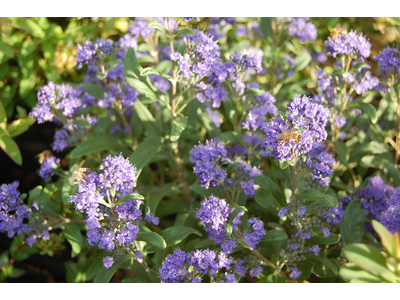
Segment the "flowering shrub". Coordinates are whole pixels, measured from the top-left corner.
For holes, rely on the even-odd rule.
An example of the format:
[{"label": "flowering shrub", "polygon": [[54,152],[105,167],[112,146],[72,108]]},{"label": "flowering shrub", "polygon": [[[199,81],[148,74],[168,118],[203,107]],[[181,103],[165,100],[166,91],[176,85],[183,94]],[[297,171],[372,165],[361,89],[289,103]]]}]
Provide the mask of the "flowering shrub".
[{"label": "flowering shrub", "polygon": [[[44,181],[27,194],[20,194],[18,182],[0,185],[0,232],[14,239],[9,254],[22,261],[34,253],[51,255],[67,246],[78,260],[67,262],[67,280],[71,282],[109,282],[120,268],[130,268],[122,282],[200,283],[275,282],[398,282],[400,273],[398,251],[393,250],[399,241],[400,223],[400,172],[398,168],[400,131],[400,54],[398,45],[387,45],[373,57],[369,38],[361,32],[338,27],[330,28],[329,36],[317,27],[322,19],[298,18],[134,18],[124,36],[88,39],[76,46],[76,69],[85,76],[79,83],[49,82],[38,89],[36,104],[28,115],[39,124],[51,122],[57,127],[50,149],[38,154],[38,174]],[[9,150],[3,141],[13,141],[5,110],[0,106],[0,146]],[[386,260],[387,264],[374,269],[371,260]],[[386,250],[386,257],[369,243]],[[0,280],[11,276],[1,273]]]}]

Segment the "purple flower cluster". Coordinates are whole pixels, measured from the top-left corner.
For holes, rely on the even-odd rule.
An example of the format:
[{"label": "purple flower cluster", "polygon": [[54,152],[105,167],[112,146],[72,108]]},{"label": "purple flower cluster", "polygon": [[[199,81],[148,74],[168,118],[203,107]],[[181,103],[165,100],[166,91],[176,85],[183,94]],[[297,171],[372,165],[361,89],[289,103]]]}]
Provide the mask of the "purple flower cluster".
[{"label": "purple flower cluster", "polygon": [[323,217],[324,221],[325,220],[332,226],[336,224],[340,224],[345,212],[345,210],[349,202],[355,199],[355,197],[353,196],[345,196],[347,197],[343,197],[339,200],[338,207],[333,207],[331,208],[329,214],[327,211]]},{"label": "purple flower cluster", "polygon": [[306,22],[310,20],[309,19],[308,17],[299,17],[295,18],[292,18],[290,22],[288,30],[288,34],[291,36],[296,36],[303,42],[309,41],[313,41],[316,39],[317,35],[317,30],[315,26],[310,22]]},{"label": "purple flower cluster", "polygon": [[39,170],[38,171],[39,176],[43,178],[46,182],[50,181],[51,177],[57,172],[55,170],[60,163],[60,159],[55,157],[56,156],[49,156],[51,157],[46,157],[43,161]]},{"label": "purple flower cluster", "polygon": [[400,188],[398,188],[393,191],[393,193],[391,197],[388,201],[386,210],[384,210],[380,216],[380,221],[391,233],[395,233],[396,232],[400,233]]},{"label": "purple flower cluster", "polygon": [[256,246],[266,233],[266,231],[264,228],[264,223],[260,220],[256,218],[251,218],[248,220],[249,228],[250,228],[248,232],[244,232],[243,236],[246,242],[251,248],[255,249],[257,247]]},{"label": "purple flower cluster", "polygon": [[350,31],[349,33],[342,33],[335,37],[329,37],[325,44],[327,48],[327,53],[335,57],[341,54],[348,55],[362,59],[362,60],[370,56],[371,52],[371,45],[367,39],[363,35],[358,33],[354,31]]},{"label": "purple flower cluster", "polygon": [[233,63],[235,63],[238,69],[238,72],[242,72],[250,69],[254,69],[257,73],[260,73],[262,69],[262,56],[258,56],[251,54],[244,55],[243,53],[239,52],[230,55],[230,59],[231,59]]},{"label": "purple flower cluster", "polygon": [[72,117],[80,109],[81,105],[81,101],[78,97],[78,92],[68,85],[58,85],[51,82],[49,84],[39,89],[37,94],[38,104],[30,113],[30,117],[35,118],[39,124],[48,121],[53,121],[53,118],[56,117],[57,110],[60,110],[62,114],[66,117]]},{"label": "purple flower cluster", "polygon": [[314,142],[319,142],[327,138],[327,134],[325,127],[330,116],[330,111],[322,105],[311,102],[311,98],[304,96],[303,97],[297,96],[287,106],[288,111],[286,115],[287,122],[284,121],[281,116],[267,121],[264,125],[264,132],[266,136],[265,146],[270,149],[279,161],[287,160],[291,160],[296,156],[310,152]]},{"label": "purple flower cluster", "polygon": [[251,103],[252,107],[248,113],[247,119],[242,123],[242,127],[247,130],[256,131],[262,128],[265,122],[265,117],[268,115],[272,115],[277,116],[277,107],[275,106],[276,98],[268,92],[263,91],[262,94],[257,96],[255,102]]},{"label": "purple flower cluster", "polygon": [[0,187],[0,233],[7,232],[9,238],[13,238],[15,234],[20,235],[28,232],[29,230],[28,226],[24,223],[24,219],[28,219],[31,213],[27,205],[25,205],[20,197],[19,191],[17,190],[19,183],[16,181],[10,184],[2,184]]},{"label": "purple flower cluster", "polygon": [[[214,66],[219,64],[221,60],[220,57],[220,47],[217,41],[214,41],[212,37],[206,35],[205,33],[198,30],[194,30],[196,35],[188,36],[184,36],[184,40],[187,46],[186,53],[183,57],[180,53],[174,53],[171,58],[173,60],[178,60],[178,63],[181,69],[180,74],[182,74],[186,77],[190,78],[193,73],[198,75],[201,78],[210,76],[212,72]],[[192,64],[191,58],[196,60]]]},{"label": "purple flower cluster", "polygon": [[145,40],[149,38],[151,36],[156,32],[156,28],[148,28],[148,26],[149,22],[145,20],[146,19],[137,16],[133,22],[132,21],[128,29],[129,33],[132,34],[137,40],[140,36],[141,37]]},{"label": "purple flower cluster", "polygon": [[210,196],[209,198],[201,202],[201,206],[196,216],[200,221],[208,235],[210,239],[214,240],[217,246],[223,242],[226,236],[226,224],[232,212],[232,210],[227,204],[225,200],[219,198],[214,196]]},{"label": "purple flower cluster", "polygon": [[311,181],[317,180],[317,185],[322,186],[328,186],[330,182],[330,178],[328,176],[332,175],[333,173],[332,167],[335,162],[334,155],[329,153],[328,149],[326,145],[320,142],[313,144],[312,149],[309,153],[306,163],[312,170],[312,174],[313,176]]},{"label": "purple flower cluster", "polygon": [[[83,138],[88,135],[89,129],[83,126],[72,123],[73,119],[67,119],[68,125],[63,125],[63,127],[59,129],[56,129],[52,146],[52,151],[60,152],[64,150],[65,148],[76,145],[79,141],[78,135]],[[97,118],[89,116],[83,117],[85,116],[75,117],[75,120],[83,120],[87,122],[92,126],[97,123]]]},{"label": "purple flower cluster", "polygon": [[185,22],[189,22],[194,19],[198,22],[200,21],[200,18],[198,17],[184,17],[183,20]]},{"label": "purple flower cluster", "polygon": [[77,53],[76,57],[77,61],[77,68],[80,69],[85,65],[93,64],[99,57],[99,55],[102,56],[114,53],[114,48],[108,40],[104,39],[98,39],[94,43],[89,40],[85,41],[83,45],[78,44],[77,49]]},{"label": "purple flower cluster", "polygon": [[[382,212],[386,210],[388,204],[390,199],[394,193],[393,187],[385,184],[384,180],[381,177],[377,176],[369,178],[369,185],[358,193],[358,196],[361,200],[361,207],[365,209],[366,216],[372,219],[379,220]],[[365,229],[370,232],[373,232],[371,224],[365,222]]]},{"label": "purple flower cluster", "polygon": [[254,185],[254,177],[262,175],[262,171],[257,167],[253,167],[249,164],[246,163],[242,165],[237,167],[235,171],[235,177],[234,179],[240,183],[240,185],[244,192],[244,194],[250,197],[254,197],[256,190],[255,192]]},{"label": "purple flower cluster", "polygon": [[380,52],[378,56],[374,57],[380,67],[382,74],[386,77],[390,77],[388,76],[392,75],[396,78],[399,78],[400,74],[400,49],[396,48],[386,47]]},{"label": "purple flower cluster", "polygon": [[186,282],[197,283],[201,283],[203,275],[208,275],[213,278],[217,282],[228,282],[235,283],[236,281],[233,274],[225,273],[225,277],[223,278],[223,274],[219,273],[222,268],[229,270],[234,261],[233,258],[227,257],[225,253],[222,252],[217,255],[216,251],[208,250],[198,250],[186,253],[178,248],[176,248],[173,254],[167,256],[163,262],[162,266],[159,270],[159,276],[163,283],[182,283]]},{"label": "purple flower cluster", "polygon": [[[99,168],[101,170],[100,174],[93,172],[87,174],[81,179],[77,194],[70,197],[70,202],[74,204],[76,209],[87,214],[86,221],[88,228],[87,238],[90,245],[93,246],[98,245],[99,248],[111,251],[116,247],[127,249],[131,252],[135,251],[132,242],[136,239],[142,214],[140,207],[144,202],[133,198],[117,206],[113,204],[117,199],[132,194],[133,189],[136,185],[136,180],[137,172],[135,167],[131,165],[128,158],[125,160],[121,154],[118,156],[108,156],[102,163]],[[107,268],[112,265],[113,258],[106,258],[103,265]],[[153,223],[157,222],[156,218],[150,215],[148,220]],[[140,252],[136,257],[139,258]]]},{"label": "purple flower cluster", "polygon": [[379,84],[380,83],[378,78],[372,75],[370,71],[366,71],[364,75],[359,82],[355,82],[354,84],[354,88],[358,95],[359,94],[360,95],[369,90],[371,90],[378,86]]},{"label": "purple flower cluster", "polygon": [[200,182],[201,186],[207,188],[207,190],[210,186],[220,186],[222,181],[227,177],[227,173],[220,167],[224,160],[227,160],[227,152],[222,142],[218,142],[211,140],[212,141],[207,141],[204,145],[200,144],[190,151],[190,161],[195,164],[194,168],[194,172],[197,176]]}]

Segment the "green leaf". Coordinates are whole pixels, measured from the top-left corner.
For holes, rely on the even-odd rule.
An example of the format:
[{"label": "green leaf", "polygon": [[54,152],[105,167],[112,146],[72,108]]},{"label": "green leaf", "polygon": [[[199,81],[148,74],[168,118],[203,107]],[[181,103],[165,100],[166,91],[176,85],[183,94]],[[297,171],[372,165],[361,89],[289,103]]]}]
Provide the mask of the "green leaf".
[{"label": "green leaf", "polygon": [[[159,100],[156,93],[152,89],[149,83],[140,75],[142,68],[139,63],[136,57],[135,51],[133,48],[129,48],[125,56],[124,63],[124,74],[126,79],[129,84],[139,92],[143,96],[153,100],[158,101]],[[136,101],[135,104],[139,102],[141,101]]]},{"label": "green leaf", "polygon": [[216,126],[209,116],[206,112],[202,112],[202,108],[201,110],[200,106],[197,110],[197,116],[199,120],[203,125],[207,132],[211,138],[214,138],[221,135],[221,131],[220,128],[216,127]]},{"label": "green leaf", "polygon": [[396,276],[391,272],[389,270],[386,265],[386,260],[383,254],[375,247],[364,244],[352,244],[343,248],[343,252],[347,259],[348,259],[354,263],[359,267],[365,270],[375,274],[380,275],[388,280],[393,282],[397,282]]},{"label": "green leaf", "polygon": [[159,152],[163,144],[163,139],[159,137],[149,137],[141,143],[140,143],[136,149],[130,157],[130,161],[136,168],[138,172],[138,178],[142,170],[150,161],[154,156],[155,154]]},{"label": "green leaf", "polygon": [[162,73],[157,70],[150,67],[148,67],[143,69],[142,69],[140,73],[141,76],[146,76],[150,74],[155,74],[163,77],[169,80],[172,80],[172,77],[170,75]]},{"label": "green leaf", "polygon": [[267,210],[274,209],[276,212],[280,210],[282,207],[274,197],[266,191],[261,189],[257,191],[254,198],[256,202],[257,203],[262,207]]},{"label": "green leaf", "polygon": [[165,249],[167,246],[166,242],[160,235],[155,232],[143,232],[137,234],[137,240],[144,241],[157,247],[161,249]]},{"label": "green leaf", "polygon": [[160,231],[160,234],[164,239],[167,244],[167,246],[171,246],[175,245],[179,243],[191,234],[195,234],[199,236],[203,235],[198,231],[192,228],[188,227],[178,226],[174,226]]},{"label": "green leaf", "polygon": [[334,141],[335,151],[338,156],[339,159],[342,164],[346,165],[349,157],[349,150],[347,146],[342,141],[338,140],[336,141]]},{"label": "green leaf", "polygon": [[43,189],[43,187],[39,185],[40,186],[37,186],[31,190],[29,191],[28,206],[31,207],[34,201],[38,198],[41,193]]},{"label": "green leaf", "polygon": [[337,207],[337,204],[338,206],[337,200],[332,197],[317,190],[313,189],[308,189],[303,192],[299,194],[296,195],[297,198],[303,201],[309,201],[318,202],[323,205],[330,207]]},{"label": "green leaf", "polygon": [[88,94],[98,99],[104,99],[104,95],[105,91],[102,88],[91,82],[85,82],[87,83],[83,83],[82,86]]},{"label": "green leaf", "polygon": [[183,115],[179,115],[173,119],[173,123],[171,131],[171,135],[170,140],[174,142],[178,140],[180,136],[185,129],[187,125],[188,119],[189,118]]},{"label": "green leaf", "polygon": [[228,145],[233,142],[239,142],[242,146],[247,147],[248,147],[247,143],[244,140],[240,134],[239,134],[235,131],[229,131],[225,132],[220,135],[219,136],[219,140],[225,143],[225,145]]},{"label": "green leaf", "polygon": [[2,52],[4,55],[10,58],[14,58],[14,54],[12,48],[10,47],[1,40],[0,41],[0,53]]},{"label": "green leaf", "polygon": [[215,244],[215,242],[209,238],[207,238],[199,242],[195,245],[195,249],[209,248],[214,246]]},{"label": "green leaf", "polygon": [[340,231],[343,241],[347,244],[358,243],[362,241],[364,233],[364,226],[365,210],[361,208],[361,202],[358,200],[352,200],[348,205],[346,209],[342,220],[340,226]]},{"label": "green leaf", "polygon": [[137,262],[135,259],[130,268],[134,275],[142,280],[147,283],[150,282],[149,274],[148,273],[145,269],[138,261]]},{"label": "green leaf", "polygon": [[377,283],[388,282],[380,276],[378,275],[373,274],[364,270],[353,263],[347,263],[343,265],[342,265],[339,271],[339,275],[345,280],[349,282],[352,280],[359,280],[365,282],[373,283]]},{"label": "green leaf", "polygon": [[305,52],[299,55],[295,58],[296,67],[294,69],[295,72],[301,71],[302,70],[310,63],[312,59],[310,55],[307,53]]},{"label": "green leaf", "polygon": [[190,190],[191,190],[203,197],[209,197],[213,195],[214,195],[220,198],[224,198],[224,194],[225,195],[222,189],[212,189],[214,188],[207,189],[198,185],[192,185],[190,186]]},{"label": "green leaf", "polygon": [[229,219],[228,224],[232,224],[233,221],[238,214],[243,211],[246,212],[247,210],[247,208],[243,206],[239,206],[235,208],[231,214],[230,218]]},{"label": "green leaf", "polygon": [[121,198],[113,204],[116,206],[117,206],[129,200],[134,199],[138,199],[142,200],[145,199],[143,196],[137,193],[134,193],[127,195]]},{"label": "green leaf", "polygon": [[368,103],[360,103],[359,108],[365,113],[369,116],[373,124],[375,124],[377,120],[377,115],[375,107],[372,104]]},{"label": "green leaf", "polygon": [[32,20],[28,18],[18,17],[11,17],[12,22],[14,27],[24,30],[36,37],[43,37],[44,33],[40,26]]},{"label": "green leaf", "polygon": [[154,117],[145,105],[140,101],[136,101],[133,105],[134,108],[139,118],[150,135],[155,136],[161,136],[161,129],[158,125],[155,118]]},{"label": "green leaf", "polygon": [[[35,120],[36,119],[28,118],[21,118],[23,119],[18,119],[7,125],[7,129],[10,135],[10,137],[14,137],[18,136],[27,131],[32,124],[34,124]],[[1,107],[0,109],[1,111]]]},{"label": "green leaf", "polygon": [[112,135],[106,135],[102,136],[96,136],[90,137],[85,141],[80,144],[71,152],[70,157],[75,158],[81,157],[89,154],[112,149],[122,148],[126,147],[126,146],[119,137]]},{"label": "green leaf", "polygon": [[285,240],[288,238],[285,232],[276,230],[269,230],[264,236],[261,241],[262,242],[267,242],[274,241]]},{"label": "green leaf", "polygon": [[19,94],[22,99],[26,99],[34,88],[36,83],[35,84],[35,80],[31,77],[27,78],[25,78],[20,80],[19,89]]},{"label": "green leaf", "polygon": [[177,50],[177,52],[178,52],[183,56],[186,50],[187,45],[185,44],[187,43],[182,42],[182,44],[180,44]]},{"label": "green leaf", "polygon": [[394,185],[392,185],[396,188],[400,186],[400,170],[397,169],[397,168],[390,164],[386,162],[384,164],[385,169],[386,168],[387,168],[391,175],[393,180]]},{"label": "green leaf", "polygon": [[311,242],[315,244],[330,245],[338,243],[340,239],[340,235],[339,235],[332,233],[327,237],[319,235],[314,235],[310,240]]},{"label": "green leaf", "polygon": [[273,273],[269,275],[268,275],[266,279],[266,283],[286,283],[286,280],[278,273],[279,274]]},{"label": "green leaf", "polygon": [[360,62],[358,63],[350,69],[350,72],[353,73],[357,70],[360,69],[364,68],[368,68],[370,67],[367,63],[363,62]]},{"label": "green leaf", "polygon": [[182,29],[176,32],[175,35],[176,37],[184,35],[195,35],[194,31],[190,29],[186,28]]},{"label": "green leaf", "polygon": [[80,253],[82,248],[82,235],[78,227],[75,223],[67,223],[63,232],[65,237],[72,247],[72,252],[71,257],[74,257]]},{"label": "green leaf", "polygon": [[130,255],[123,253],[124,254],[120,255],[110,268],[106,269],[103,265],[102,267],[98,273],[94,280],[94,283],[108,283],[111,279],[114,274],[119,268],[123,268],[128,267],[132,264],[132,258]]},{"label": "green leaf", "polygon": [[7,116],[6,111],[2,102],[1,100],[0,103],[0,123],[7,123]]},{"label": "green leaf", "polygon": [[82,126],[88,129],[92,128],[92,125],[88,122],[84,120],[75,120],[71,123],[81,126]]},{"label": "green leaf", "polygon": [[372,220],[372,224],[374,229],[379,235],[381,239],[381,242],[384,247],[388,253],[389,255],[394,257],[398,256],[398,253],[396,253],[395,245],[396,241],[393,235],[379,222],[375,220]]},{"label": "green leaf", "polygon": [[5,136],[0,137],[0,146],[3,150],[16,164],[21,165],[22,165],[22,158],[21,153],[18,146],[14,140],[8,136],[4,135]]},{"label": "green leaf", "polygon": [[268,42],[268,43],[272,45],[274,37],[272,27],[272,18],[270,17],[261,17],[261,30],[265,38]]},{"label": "green leaf", "polygon": [[162,199],[163,198],[172,194],[176,194],[178,191],[174,186],[172,183],[168,183],[151,191],[146,195],[146,204],[148,208],[149,208],[151,213],[155,214],[159,203]]},{"label": "green leaf", "polygon": [[262,175],[254,178],[255,183],[259,185],[260,187],[266,191],[268,191],[270,195],[274,197],[278,203],[280,207],[282,207],[286,206],[286,198],[282,192],[278,187],[273,180],[268,177],[264,175]]},{"label": "green leaf", "polygon": [[148,28],[154,28],[158,29],[163,32],[165,33],[165,29],[163,27],[159,22],[155,21],[150,23],[149,22]]}]

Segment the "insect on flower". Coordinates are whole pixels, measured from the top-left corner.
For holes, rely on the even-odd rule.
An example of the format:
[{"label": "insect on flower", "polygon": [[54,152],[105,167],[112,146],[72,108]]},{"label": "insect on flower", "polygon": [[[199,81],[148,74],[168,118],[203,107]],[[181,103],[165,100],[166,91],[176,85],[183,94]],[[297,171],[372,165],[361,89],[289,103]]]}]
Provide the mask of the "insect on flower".
[{"label": "insect on flower", "polygon": [[302,137],[297,131],[291,130],[286,131],[282,132],[279,138],[279,141],[280,145],[287,143],[288,143],[291,141],[293,141],[297,143],[297,144],[301,143],[302,139]]},{"label": "insect on flower", "polygon": [[85,178],[87,173],[91,171],[90,170],[89,168],[82,168],[83,164],[84,164],[85,160],[83,160],[78,167],[75,164],[74,169],[72,176],[73,181],[73,185],[76,184],[80,184],[81,180]]},{"label": "insect on flower", "polygon": [[44,150],[44,151],[35,156],[36,157],[37,157],[40,164],[43,164],[44,160],[47,158],[51,157],[52,153],[50,150]]},{"label": "insect on flower", "polygon": [[335,27],[330,34],[330,36],[332,39],[336,39],[338,37],[342,35],[347,35],[347,31],[339,27]]}]

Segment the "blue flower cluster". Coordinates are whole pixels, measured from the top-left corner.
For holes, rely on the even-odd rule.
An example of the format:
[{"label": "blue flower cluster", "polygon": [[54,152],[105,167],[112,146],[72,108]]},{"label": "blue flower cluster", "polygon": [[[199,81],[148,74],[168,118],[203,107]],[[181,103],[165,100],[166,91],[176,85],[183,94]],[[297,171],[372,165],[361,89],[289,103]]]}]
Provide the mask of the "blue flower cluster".
[{"label": "blue flower cluster", "polygon": [[249,111],[246,120],[242,123],[242,127],[247,130],[256,131],[261,130],[266,120],[264,119],[269,115],[277,116],[277,108],[275,104],[276,100],[275,97],[268,92],[263,91],[261,95],[258,95],[254,101],[249,105],[253,107]]},{"label": "blue flower cluster", "polygon": [[333,174],[332,166],[335,162],[334,155],[329,152],[327,146],[319,141],[318,143],[314,143],[306,161],[306,163],[312,170],[312,178],[310,183],[314,181],[317,186],[329,186],[330,180],[329,176]]},{"label": "blue flower cluster", "polygon": [[190,151],[190,161],[195,164],[193,169],[199,180],[202,187],[209,188],[211,184],[211,186],[220,186],[222,181],[226,178],[227,174],[221,167],[222,163],[227,160],[227,152],[222,142],[218,142],[211,140],[212,141],[207,141],[204,145],[200,144]]},{"label": "blue flower cluster", "polygon": [[232,273],[228,273],[222,274],[221,269],[225,268],[226,270],[230,270],[230,266],[234,263],[233,258],[227,257],[225,253],[222,252],[217,255],[216,251],[208,250],[198,250],[186,253],[178,248],[176,248],[173,254],[167,256],[163,262],[162,266],[159,270],[159,275],[163,283],[181,283],[185,282],[198,283],[202,282],[202,277],[205,275],[209,275],[213,282],[219,282],[236,283],[236,279]]},{"label": "blue flower cluster", "polygon": [[248,222],[250,229],[248,232],[243,232],[243,236],[246,242],[251,248],[255,249],[257,247],[256,246],[266,233],[265,229],[264,228],[264,223],[260,220],[256,218],[249,218]]},{"label": "blue flower cluster", "polygon": [[[63,125],[60,129],[56,129],[52,146],[52,150],[58,152],[62,151],[68,147],[75,146],[79,141],[79,137],[86,137],[89,132],[89,129],[81,125],[74,124],[72,119],[68,119],[66,124]],[[82,120],[87,122],[92,126],[98,122],[97,118],[89,116],[85,116],[87,117],[82,116],[78,117],[75,117],[75,120]]]},{"label": "blue flower cluster", "polygon": [[297,156],[310,152],[314,142],[319,142],[327,138],[327,133],[325,127],[330,116],[330,111],[323,105],[312,103],[310,98],[306,96],[301,97],[297,96],[287,106],[288,111],[286,115],[287,121],[285,122],[280,115],[276,118],[266,121],[264,125],[264,132],[266,136],[265,145],[268,149],[272,150],[278,161],[291,160]]},{"label": "blue flower cluster", "polygon": [[358,33],[354,31],[350,31],[349,33],[343,31],[336,36],[330,37],[328,39],[325,43],[325,45],[327,48],[327,53],[335,57],[341,54],[350,56],[356,58],[364,59],[370,56],[371,52],[371,45],[367,39],[363,35]]},{"label": "blue flower cluster", "polygon": [[56,156],[49,156],[44,159],[39,170],[38,171],[39,176],[43,178],[46,182],[50,181],[51,177],[55,174],[56,174],[56,169],[58,165],[59,167],[60,161],[60,159],[55,157]]},{"label": "blue flower cluster", "polygon": [[61,117],[57,115],[59,109],[64,117],[72,117],[76,112],[80,110],[81,105],[81,101],[79,98],[79,93],[69,85],[60,85],[50,82],[49,84],[39,89],[37,96],[38,102],[38,106],[34,107],[29,116],[36,119],[39,124],[48,121],[53,121],[54,117],[59,118]]},{"label": "blue flower cluster", "polygon": [[[88,241],[91,246],[98,245],[100,249],[104,249],[108,251],[113,251],[116,247],[126,251],[135,252],[132,242],[136,239],[140,224],[142,223],[140,207],[144,202],[133,198],[116,206],[114,203],[119,199],[133,193],[133,188],[136,187],[136,180],[137,172],[135,167],[131,165],[128,158],[126,160],[121,154],[118,156],[109,156],[104,160],[100,166],[101,173],[90,172],[81,178],[77,194],[70,197],[70,202],[74,204],[76,209],[87,214],[86,223],[89,229],[87,235]],[[104,259],[104,266],[108,268],[112,265],[114,257]],[[148,221],[158,224],[158,220],[153,216],[148,214],[144,221]],[[141,255],[138,251],[136,257],[140,259]]]},{"label": "blue flower cluster", "polygon": [[208,235],[210,239],[214,240],[216,245],[221,244],[224,240],[226,236],[226,224],[232,212],[232,209],[230,209],[225,200],[219,198],[214,196],[210,196],[209,198],[202,201],[201,206],[196,216],[200,221]]},{"label": "blue flower cluster", "polygon": [[0,187],[0,233],[7,232],[8,237],[10,238],[14,237],[15,234],[19,235],[29,232],[29,226],[23,221],[29,217],[31,213],[27,205],[25,205],[20,197],[20,193],[17,189],[19,185],[17,181],[10,184],[2,184]]},{"label": "blue flower cluster", "polygon": [[114,52],[114,48],[108,40],[104,39],[97,39],[94,43],[89,40],[85,41],[83,45],[78,44],[77,49],[77,53],[76,57],[77,61],[77,68],[80,69],[85,65],[89,65],[94,63],[96,61],[102,56],[111,54]]},{"label": "blue flower cluster", "polygon": [[398,188],[393,191],[393,193],[391,197],[387,202],[387,206],[386,210],[383,211],[380,216],[380,221],[391,233],[395,233],[396,232],[400,233],[400,188]]},{"label": "blue flower cluster", "polygon": [[288,30],[288,34],[291,36],[296,36],[303,42],[309,41],[313,41],[316,39],[317,35],[317,30],[314,24],[310,22],[306,22],[310,20],[309,19],[308,17],[299,17],[295,18],[292,18],[290,22]]},{"label": "blue flower cluster", "polygon": [[[358,193],[358,196],[361,200],[361,207],[365,210],[367,218],[368,217],[375,220],[380,220],[381,215],[387,208],[389,201],[393,194],[394,190],[392,186],[385,184],[384,180],[381,177],[378,176],[369,178],[369,185]],[[371,223],[365,222],[365,229],[370,232],[374,232]]]},{"label": "blue flower cluster", "polygon": [[396,78],[400,78],[400,49],[396,48],[386,47],[380,52],[378,56],[374,57],[380,67],[381,71],[384,76],[388,77],[392,75]]}]

